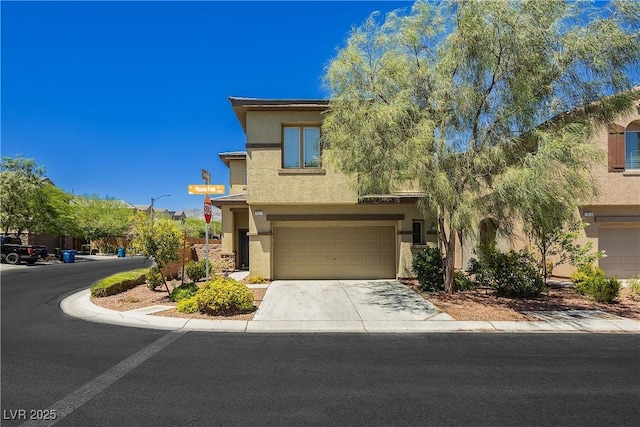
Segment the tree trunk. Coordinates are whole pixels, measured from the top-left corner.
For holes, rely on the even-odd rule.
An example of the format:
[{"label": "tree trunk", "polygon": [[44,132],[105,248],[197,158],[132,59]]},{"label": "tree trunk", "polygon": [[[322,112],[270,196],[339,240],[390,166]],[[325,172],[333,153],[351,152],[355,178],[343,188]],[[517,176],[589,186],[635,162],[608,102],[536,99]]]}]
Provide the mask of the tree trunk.
[{"label": "tree trunk", "polygon": [[162,269],[163,268],[159,267],[160,273],[167,292],[169,297],[171,296],[171,291],[169,289],[167,284],[163,272],[162,274]]},{"label": "tree trunk", "polygon": [[444,260],[444,279],[445,291],[446,293],[453,294],[455,290],[454,287],[454,277],[455,257],[455,253],[456,233],[453,227],[449,226],[449,237],[446,246],[446,252]]},{"label": "tree trunk", "polygon": [[[450,294],[454,293],[454,277],[455,255],[456,232],[451,225],[451,218],[449,218],[448,224],[445,224],[444,215],[444,210],[439,210],[439,215],[438,219],[440,234],[440,240],[442,243],[444,254],[443,276],[444,282],[445,292]],[[445,227],[449,227],[448,234]]]}]

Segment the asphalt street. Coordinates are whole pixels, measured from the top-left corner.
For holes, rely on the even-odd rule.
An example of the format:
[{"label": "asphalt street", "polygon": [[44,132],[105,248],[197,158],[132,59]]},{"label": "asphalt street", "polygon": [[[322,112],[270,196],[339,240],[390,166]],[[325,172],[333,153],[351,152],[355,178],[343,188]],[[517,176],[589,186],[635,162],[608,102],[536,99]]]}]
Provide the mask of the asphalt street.
[{"label": "asphalt street", "polygon": [[61,299],[112,273],[142,266],[141,257],[10,269],[1,271],[1,393],[2,425],[118,426],[303,425],[421,425],[492,425],[634,426],[640,424],[640,334],[484,334],[478,333],[428,334],[242,334],[193,332],[173,332],[106,325],[68,317],[58,309]]}]

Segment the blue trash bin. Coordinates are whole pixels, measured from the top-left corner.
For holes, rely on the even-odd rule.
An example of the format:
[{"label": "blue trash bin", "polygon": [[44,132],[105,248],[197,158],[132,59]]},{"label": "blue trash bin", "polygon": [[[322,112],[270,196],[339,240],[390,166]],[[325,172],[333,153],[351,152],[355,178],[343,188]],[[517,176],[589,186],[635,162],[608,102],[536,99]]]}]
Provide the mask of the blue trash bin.
[{"label": "blue trash bin", "polygon": [[117,256],[120,257],[125,257],[126,255],[126,248],[120,247],[118,247],[117,250]]},{"label": "blue trash bin", "polygon": [[62,251],[63,258],[63,262],[66,263],[74,263],[75,261],[75,257],[76,251],[72,250],[64,250],[66,251]]}]

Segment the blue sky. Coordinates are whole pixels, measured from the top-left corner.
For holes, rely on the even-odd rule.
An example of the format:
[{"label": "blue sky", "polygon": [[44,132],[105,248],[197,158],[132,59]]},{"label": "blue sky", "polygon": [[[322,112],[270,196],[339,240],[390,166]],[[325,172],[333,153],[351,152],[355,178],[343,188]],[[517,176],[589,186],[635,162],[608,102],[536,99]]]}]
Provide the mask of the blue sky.
[{"label": "blue sky", "polygon": [[340,1],[312,2],[1,2],[1,156],[25,155],[46,168],[47,177],[68,193],[108,195],[136,204],[150,204],[150,198],[170,193],[155,206],[175,210],[202,207],[203,196],[187,195],[187,185],[201,183],[201,168],[209,169],[213,183],[228,185],[228,171],[217,155],[221,151],[244,150],[245,136],[228,102],[228,96],[271,98],[328,98],[321,84],[324,68],[344,43],[352,26],[360,26],[372,11],[385,12],[411,6],[412,2]]}]

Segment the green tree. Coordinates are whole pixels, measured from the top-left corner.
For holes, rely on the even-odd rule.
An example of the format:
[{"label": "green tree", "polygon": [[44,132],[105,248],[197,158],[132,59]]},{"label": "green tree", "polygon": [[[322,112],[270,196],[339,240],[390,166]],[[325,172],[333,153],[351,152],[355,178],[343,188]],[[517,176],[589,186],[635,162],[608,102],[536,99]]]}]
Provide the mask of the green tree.
[{"label": "green tree", "polygon": [[[619,114],[630,109],[638,94],[629,81],[640,59],[640,5],[632,2],[616,2],[601,8],[558,0],[531,0],[527,1],[463,1],[434,3],[416,2],[409,13],[393,12],[380,24],[375,13],[360,27],[353,30],[346,43],[327,67],[325,80],[332,97],[323,124],[323,142],[326,160],[352,176],[358,195],[394,193],[408,184],[415,185],[425,194],[419,204],[426,218],[437,217],[439,242],[444,252],[444,279],[446,292],[453,292],[456,243],[464,234],[475,235],[480,218],[490,215],[500,219],[500,232],[512,233],[514,222],[522,213],[521,199],[545,199],[549,193],[570,204],[577,198],[589,196],[594,190],[587,177],[598,151],[586,142],[596,125],[609,123]],[[525,193],[516,186],[535,170],[541,181],[529,184]]]},{"label": "green tree", "polygon": [[36,223],[38,204],[41,189],[47,182],[44,175],[45,169],[37,164],[34,159],[17,156],[15,158],[3,157],[0,168],[0,223],[4,233],[14,232],[18,236],[26,230],[31,230]]},{"label": "green tree", "polygon": [[201,238],[205,238],[205,220],[201,218],[195,217],[187,217],[184,222],[184,229],[186,229],[186,233],[188,237]]},{"label": "green tree", "polygon": [[62,235],[79,236],[80,232],[77,226],[76,213],[74,208],[71,203],[73,196],[52,184],[47,183],[37,190],[35,199],[37,204],[34,207],[34,226],[29,230],[38,233],[57,235]]},{"label": "green tree", "polygon": [[211,220],[210,225],[210,235],[220,236],[222,232],[222,225],[221,221],[217,220]]},{"label": "green tree", "polygon": [[580,235],[585,226],[584,222],[575,216],[577,205],[566,205],[561,201],[549,200],[544,203],[538,204],[523,212],[524,226],[525,231],[531,239],[538,253],[540,264],[539,268],[541,275],[545,279],[552,275],[554,268],[561,264],[568,263],[578,266],[591,264],[597,259],[602,257],[603,253],[599,251],[594,252],[592,241],[583,245],[577,244],[576,240]]},{"label": "green tree", "polygon": [[[180,261],[182,242],[182,233],[175,222],[167,218],[162,218],[152,224],[149,217],[143,212],[137,212],[134,217],[133,233],[134,237],[131,245],[135,252],[153,258],[160,271],[170,263]],[[162,274],[162,278],[167,292],[170,296],[170,291]]]},{"label": "green tree", "polygon": [[130,229],[132,225],[132,217],[131,210],[122,202],[108,196],[104,198],[94,194],[75,197],[72,202],[76,215],[77,226],[83,237],[90,241],[101,238],[117,237],[125,235]]}]

